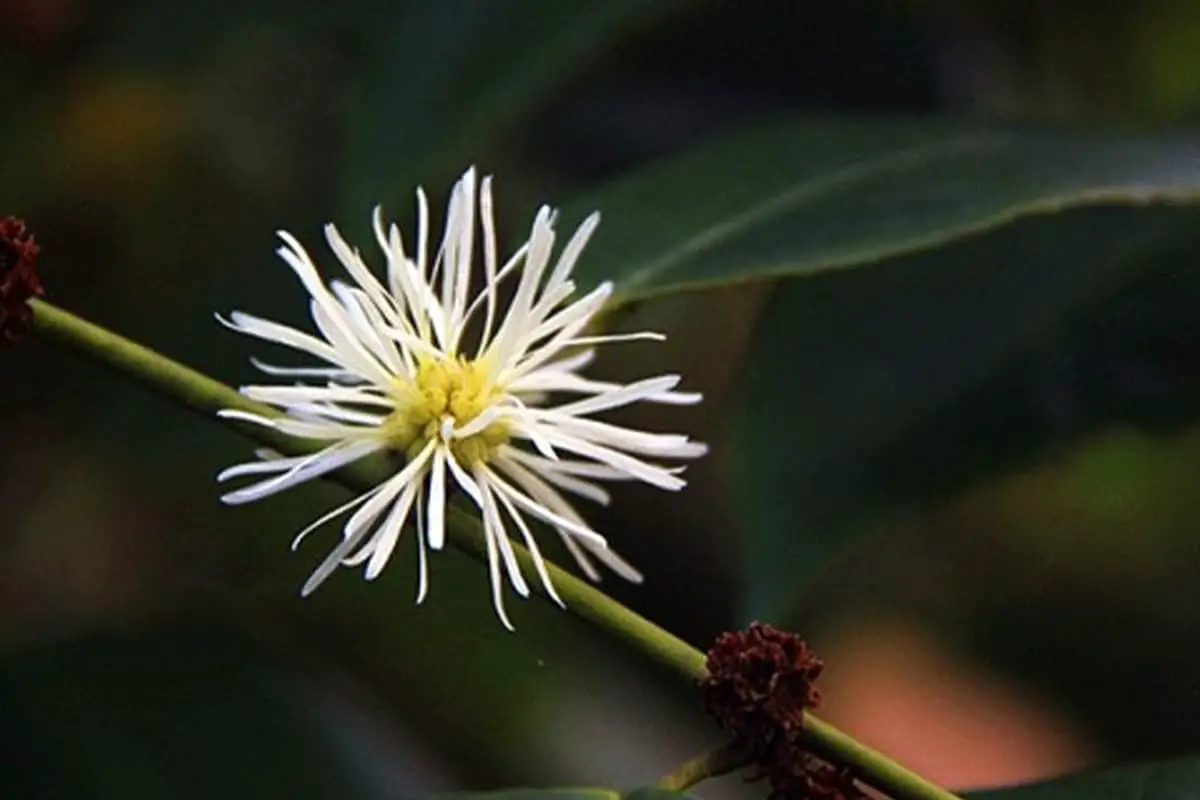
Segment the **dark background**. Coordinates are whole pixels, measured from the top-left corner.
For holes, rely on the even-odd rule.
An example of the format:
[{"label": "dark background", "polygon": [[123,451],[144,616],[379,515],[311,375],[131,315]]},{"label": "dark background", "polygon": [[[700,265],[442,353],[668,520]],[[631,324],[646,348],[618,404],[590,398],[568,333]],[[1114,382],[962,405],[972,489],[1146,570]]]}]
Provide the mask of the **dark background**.
[{"label": "dark background", "polygon": [[[407,220],[412,188],[423,184],[437,203],[467,164],[496,175],[498,212],[506,230],[520,230],[536,202],[556,203],[750,122],[806,113],[938,114],[1143,131],[1186,126],[1200,102],[1200,5],[1179,0],[1140,2],[646,2],[245,2],[227,8],[199,2],[1,0],[0,18],[0,211],[25,217],[39,240],[48,299],[233,384],[250,378],[251,344],[218,328],[211,313],[236,308],[299,322],[301,295],[273,253],[275,229],[287,228],[318,253],[320,225],[330,220],[361,239],[374,202]],[[333,533],[316,534],[297,555],[287,550],[292,534],[341,495],[324,485],[234,510],[219,505],[214,473],[249,454],[247,442],[62,351],[33,340],[0,356],[0,780],[11,797],[395,797],[440,790],[559,784],[639,785],[719,739],[687,688],[543,602],[511,603],[517,636],[495,623],[479,565],[453,553],[434,561],[430,600],[412,607],[413,558],[404,548],[374,585],[345,569],[304,602],[297,591]],[[942,416],[930,447],[891,453],[890,475],[937,471],[942,446],[1003,454],[1002,465],[955,481],[917,509],[876,523],[850,554],[831,563],[797,603],[767,615],[808,635],[827,659],[828,718],[936,779],[955,786],[985,786],[1051,775],[1088,765],[1184,753],[1200,744],[1197,555],[1200,477],[1196,279],[1127,286],[1104,315],[1086,318]],[[761,612],[746,602],[756,578],[743,559],[745,523],[731,478],[738,443],[728,424],[769,286],[650,304],[637,313],[674,337],[659,355],[637,348],[602,365],[610,373],[681,366],[709,400],[668,423],[715,445],[679,496],[622,487],[612,510],[591,516],[649,576],[640,589],[606,582],[606,590],[697,645]],[[732,778],[699,790],[701,797],[764,795]]]}]

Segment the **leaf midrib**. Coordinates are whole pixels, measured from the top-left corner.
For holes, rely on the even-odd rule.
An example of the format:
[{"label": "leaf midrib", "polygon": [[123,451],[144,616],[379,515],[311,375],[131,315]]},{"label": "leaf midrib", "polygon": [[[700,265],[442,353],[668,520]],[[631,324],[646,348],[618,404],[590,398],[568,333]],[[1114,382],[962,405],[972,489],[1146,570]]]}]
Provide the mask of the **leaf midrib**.
[{"label": "leaf midrib", "polygon": [[974,236],[981,235],[1029,217],[1054,214],[1087,207],[1173,204],[1184,205],[1200,202],[1200,187],[1161,187],[1114,184],[1061,192],[1014,204],[1001,212],[925,234],[903,237],[891,243],[803,262],[803,266],[786,263],[742,271],[735,276],[675,282],[643,289],[652,279],[675,268],[689,257],[733,239],[762,222],[796,208],[891,173],[897,173],[940,160],[997,151],[1011,136],[1007,132],[957,136],[906,148],[885,155],[861,159],[766,198],[738,214],[711,225],[628,274],[619,283],[610,304],[614,308],[631,302],[665,295],[739,285],[800,275],[817,275],[838,269],[867,265],[940,247]]}]

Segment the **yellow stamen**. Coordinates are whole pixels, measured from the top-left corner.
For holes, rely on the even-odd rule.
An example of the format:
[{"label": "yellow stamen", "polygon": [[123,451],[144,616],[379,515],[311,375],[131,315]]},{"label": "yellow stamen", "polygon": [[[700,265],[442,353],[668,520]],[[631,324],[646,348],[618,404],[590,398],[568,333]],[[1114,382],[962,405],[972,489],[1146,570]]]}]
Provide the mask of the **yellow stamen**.
[{"label": "yellow stamen", "polygon": [[[405,452],[409,459],[420,452],[431,440],[440,435],[441,426],[446,419],[452,419],[456,428],[466,424],[499,400],[499,393],[488,379],[485,365],[459,358],[452,360],[424,360],[420,362],[414,381],[397,380],[393,390],[397,403],[396,410],[384,421],[382,433],[394,450]],[[489,460],[498,448],[509,440],[508,427],[502,422],[494,422],[477,434],[450,442],[450,450],[456,460],[465,465],[472,465]]]}]

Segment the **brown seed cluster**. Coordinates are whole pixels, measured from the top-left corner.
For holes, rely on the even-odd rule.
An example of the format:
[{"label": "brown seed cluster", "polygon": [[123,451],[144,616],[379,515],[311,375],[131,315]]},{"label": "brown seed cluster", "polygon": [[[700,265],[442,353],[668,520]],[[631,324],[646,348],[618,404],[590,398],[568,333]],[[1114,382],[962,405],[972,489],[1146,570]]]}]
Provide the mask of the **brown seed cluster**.
[{"label": "brown seed cluster", "polygon": [[719,636],[707,656],[708,677],[704,683],[706,708],[722,728],[747,742],[754,751],[767,750],[781,737],[802,731],[804,710],[818,706],[821,697],[814,684],[824,664],[799,637],[781,631],[767,624],[754,622],[744,631],[725,632]]},{"label": "brown seed cluster", "polygon": [[749,750],[758,768],[755,778],[765,778],[770,782],[772,800],[864,800],[866,796],[848,773],[819,759],[803,746],[803,717],[806,710],[816,708],[821,698],[814,684],[824,664],[801,638],[757,621],[744,630],[722,633],[707,654],[708,677],[702,684],[706,709],[719,725]]},{"label": "brown seed cluster", "polygon": [[28,331],[32,314],[27,302],[32,298],[43,294],[43,288],[35,269],[36,258],[39,248],[27,230],[24,222],[14,217],[0,218],[0,343],[12,345],[21,340]]}]

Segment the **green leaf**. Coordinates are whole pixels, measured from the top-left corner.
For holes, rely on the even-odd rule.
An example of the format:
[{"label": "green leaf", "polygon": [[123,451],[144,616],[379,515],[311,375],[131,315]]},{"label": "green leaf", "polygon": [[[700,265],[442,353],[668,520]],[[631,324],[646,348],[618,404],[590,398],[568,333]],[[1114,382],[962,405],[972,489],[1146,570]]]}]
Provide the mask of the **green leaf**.
[{"label": "green leaf", "polygon": [[1187,758],[1170,761],[1155,762],[1079,774],[1040,783],[1004,789],[970,793],[967,797],[974,800],[1192,800],[1200,794],[1200,759]]},{"label": "green leaf", "polygon": [[[735,479],[748,537],[752,616],[778,615],[813,573],[879,516],[920,502],[923,496],[967,479],[967,465],[955,460],[938,475],[907,475],[933,443],[918,438],[930,421],[1044,344],[1069,321],[1135,278],[1162,252],[1189,253],[1200,225],[1191,205],[1200,199],[1200,136],[1122,136],[1089,132],[992,126],[940,119],[821,119],[775,125],[739,134],[615,183],[578,205],[568,218],[598,207],[606,218],[580,267],[580,283],[615,280],[619,302],[752,281],[804,277],[779,284],[750,348],[735,414]],[[957,450],[988,466],[988,452],[1007,445],[978,437]],[[884,460],[906,480],[879,480]]]},{"label": "green leaf", "polygon": [[[1055,217],[1032,218],[995,233],[864,269],[843,271],[780,286],[760,324],[741,387],[743,402],[735,417],[735,480],[748,536],[751,616],[781,614],[815,572],[884,514],[916,505],[940,491],[959,486],[981,472],[1033,451],[1053,433],[1026,420],[1018,437],[1001,423],[1016,401],[1001,402],[979,389],[1032,353],[1041,352],[1087,310],[1096,308],[1144,272],[1180,263],[1164,257],[1195,252],[1200,215],[1190,209],[1095,208]],[[937,424],[951,417],[971,425],[946,428]]]},{"label": "green leaf", "polygon": [[619,299],[627,301],[674,292],[773,278],[802,276],[872,264],[937,247],[1010,224],[1017,219],[1091,205],[1195,200],[1200,189],[1200,138],[1193,136],[1123,137],[1085,132],[987,126],[940,119],[820,119],[774,125],[742,133],[625,178],[570,206],[569,220],[599,208],[605,218],[577,272],[581,285],[615,280]]},{"label": "green leaf", "polygon": [[362,216],[373,204],[382,203],[394,211],[409,206],[414,186],[446,178],[470,165],[491,139],[581,66],[609,40],[628,29],[651,22],[679,3],[675,0],[615,0],[593,4],[572,4],[549,0],[498,1],[494,0],[451,0],[435,3],[413,2],[405,3],[376,39],[381,45],[363,71],[370,78],[350,94],[346,110],[350,123],[343,151],[342,204],[346,219]]}]

